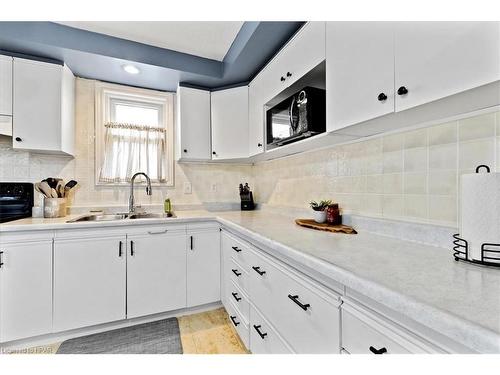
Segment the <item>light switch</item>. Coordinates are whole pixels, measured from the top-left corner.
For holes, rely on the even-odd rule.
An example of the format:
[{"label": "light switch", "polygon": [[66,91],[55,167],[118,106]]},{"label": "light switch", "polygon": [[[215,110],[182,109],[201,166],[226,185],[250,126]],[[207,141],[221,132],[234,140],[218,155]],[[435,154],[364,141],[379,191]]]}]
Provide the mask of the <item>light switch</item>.
[{"label": "light switch", "polygon": [[191,194],[192,192],[192,184],[189,182],[185,182],[184,185],[184,194]]}]

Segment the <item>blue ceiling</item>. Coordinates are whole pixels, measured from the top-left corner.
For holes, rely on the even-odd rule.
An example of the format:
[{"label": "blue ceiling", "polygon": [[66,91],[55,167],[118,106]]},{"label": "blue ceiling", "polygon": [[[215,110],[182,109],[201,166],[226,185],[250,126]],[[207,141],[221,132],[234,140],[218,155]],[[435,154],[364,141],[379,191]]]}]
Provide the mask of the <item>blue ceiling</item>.
[{"label": "blue ceiling", "polygon": [[[222,62],[167,49],[160,48],[132,41],[49,22],[0,22],[0,51],[18,53],[65,62],[76,76],[166,91],[175,91],[178,83],[182,85],[214,89],[236,85],[250,81],[260,70],[303,24],[303,22],[245,22]],[[131,75],[123,71],[122,65],[133,62],[142,72],[137,75]]]}]

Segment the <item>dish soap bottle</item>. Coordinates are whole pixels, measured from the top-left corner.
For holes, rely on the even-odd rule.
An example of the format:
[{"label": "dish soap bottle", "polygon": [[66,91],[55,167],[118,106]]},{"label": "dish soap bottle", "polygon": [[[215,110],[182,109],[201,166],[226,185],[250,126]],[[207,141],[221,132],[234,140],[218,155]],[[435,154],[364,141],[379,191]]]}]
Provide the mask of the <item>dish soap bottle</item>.
[{"label": "dish soap bottle", "polygon": [[164,202],[164,211],[169,217],[171,214],[171,202],[169,198],[166,198]]}]

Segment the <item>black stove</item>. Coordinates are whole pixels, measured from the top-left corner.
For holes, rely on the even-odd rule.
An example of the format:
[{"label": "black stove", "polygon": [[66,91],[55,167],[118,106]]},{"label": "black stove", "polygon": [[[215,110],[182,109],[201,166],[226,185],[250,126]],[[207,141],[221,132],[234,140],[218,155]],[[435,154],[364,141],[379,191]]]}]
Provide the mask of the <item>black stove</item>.
[{"label": "black stove", "polygon": [[34,188],[32,183],[6,182],[0,182],[0,223],[2,223],[32,216],[32,209],[34,202]]}]

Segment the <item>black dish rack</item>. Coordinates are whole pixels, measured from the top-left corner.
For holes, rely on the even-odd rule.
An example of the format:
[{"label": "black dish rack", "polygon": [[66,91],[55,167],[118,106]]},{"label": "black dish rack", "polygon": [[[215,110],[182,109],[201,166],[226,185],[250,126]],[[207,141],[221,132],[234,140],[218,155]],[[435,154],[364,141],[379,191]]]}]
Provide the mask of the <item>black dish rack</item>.
[{"label": "black dish rack", "polygon": [[467,241],[459,236],[459,233],[453,235],[454,241],[453,254],[455,261],[465,261],[471,263],[483,265],[487,266],[500,267],[500,244],[486,243],[482,244],[481,249],[481,260],[474,260],[468,259],[469,251],[469,246]]}]

